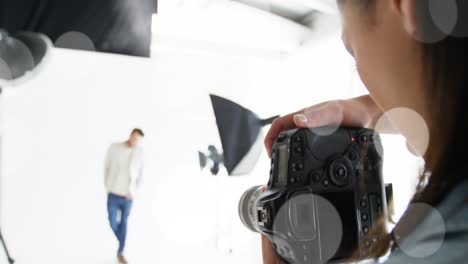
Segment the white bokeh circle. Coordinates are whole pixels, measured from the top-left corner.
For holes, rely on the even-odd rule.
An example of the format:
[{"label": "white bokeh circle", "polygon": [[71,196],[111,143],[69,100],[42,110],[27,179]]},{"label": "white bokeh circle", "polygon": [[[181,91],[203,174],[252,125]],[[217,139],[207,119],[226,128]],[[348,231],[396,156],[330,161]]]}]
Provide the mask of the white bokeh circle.
[{"label": "white bokeh circle", "polygon": [[2,43],[3,46],[0,52],[0,84],[7,86],[14,84],[15,81],[22,78],[28,74],[35,66],[34,58],[28,46],[23,42],[15,38],[10,37],[3,40],[6,43]]},{"label": "white bokeh circle", "polygon": [[429,0],[429,11],[432,19],[437,28],[441,31],[447,35],[452,35],[458,20],[458,8],[456,0]]},{"label": "white bokeh circle", "polygon": [[426,2],[417,7],[423,10],[418,15],[419,17],[417,34],[415,36],[417,40],[423,43],[432,44],[442,41],[453,33],[458,21],[458,8],[456,0],[423,0]]},{"label": "white bokeh circle", "polygon": [[[375,127],[375,131],[383,135],[388,129],[388,127],[394,127],[405,137],[410,147],[407,149],[416,156],[423,157],[429,147],[430,137],[429,127],[423,117],[416,111],[406,107],[397,107],[399,108],[394,108],[386,112],[382,116],[377,122]],[[376,148],[381,156],[383,156],[383,149]]]},{"label": "white bokeh circle", "polygon": [[1,58],[0,59],[0,80],[11,80],[13,78],[11,70],[8,64]]},{"label": "white bokeh circle", "polygon": [[[311,225],[314,225],[315,229],[315,236],[314,240],[319,241],[321,246],[320,251],[320,257],[314,261],[320,261],[317,263],[327,263],[337,252],[343,238],[343,223],[338,211],[333,204],[322,196],[310,193],[303,193],[291,198],[288,202],[283,205],[277,213],[277,217],[291,216],[291,209],[290,204],[296,204],[306,203],[311,205],[315,208],[313,213],[314,219],[311,219]],[[280,252],[288,251],[290,255],[297,252],[301,252],[305,249],[301,247],[301,243],[295,243],[295,245],[288,245],[286,249],[281,247],[277,249]],[[285,221],[275,221],[273,227],[274,233],[281,233],[291,228]],[[304,259],[305,256],[301,256],[295,255],[296,258],[305,263],[310,263],[314,260]],[[273,239],[273,243],[279,244],[283,243],[282,239],[274,236]],[[296,246],[299,248],[294,248]]]},{"label": "white bokeh circle", "polygon": [[[316,135],[323,136],[328,136],[333,134],[339,129],[343,122],[344,117],[343,108],[337,101],[330,101],[324,105],[319,108],[310,110],[305,110],[303,114],[307,117],[312,124],[321,123],[325,123],[326,125],[313,126],[313,127],[308,129]],[[327,122],[323,122],[324,119]]]},{"label": "white bokeh circle", "polygon": [[339,128],[339,126],[337,125],[327,125],[329,126],[321,127],[309,128],[310,131],[319,136],[329,136],[335,133]]},{"label": "white bokeh circle", "polygon": [[410,204],[407,210],[407,214],[408,218],[412,218],[412,220],[422,218],[424,220],[409,232],[408,232],[406,227],[401,224],[396,226],[394,230],[395,241],[401,251],[402,251],[407,255],[414,258],[426,258],[431,256],[437,252],[442,246],[445,239],[446,229],[445,222],[440,212],[428,204],[422,203],[413,203],[415,204]]},{"label": "white bokeh circle", "polygon": [[82,50],[87,51],[96,51],[95,45],[94,44],[92,40],[85,34],[80,32],[75,31],[71,31],[61,35],[55,42],[55,46],[61,48],[65,48]]}]

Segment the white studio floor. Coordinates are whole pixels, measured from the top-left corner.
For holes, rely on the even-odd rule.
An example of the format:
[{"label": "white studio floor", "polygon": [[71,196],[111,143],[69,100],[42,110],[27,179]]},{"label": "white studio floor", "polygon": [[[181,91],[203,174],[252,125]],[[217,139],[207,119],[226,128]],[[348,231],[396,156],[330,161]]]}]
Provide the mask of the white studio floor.
[{"label": "white studio floor", "polygon": [[[171,238],[164,234],[159,227],[153,224],[147,213],[142,210],[146,205],[136,206],[130,221],[126,252],[126,256],[130,263],[135,264],[172,263],[205,263],[210,264],[229,263],[260,263],[260,252],[255,252],[261,246],[255,242],[261,242],[257,234],[249,234],[250,231],[245,230],[242,235],[246,238],[243,246],[230,240],[226,237],[222,238],[213,237],[209,240],[203,238],[197,243],[196,231],[184,238],[178,233]],[[111,264],[118,263],[115,255],[117,247],[117,242],[105,221],[101,219],[99,223],[100,229],[95,226],[84,225],[79,228],[83,230],[70,230],[70,236],[55,233],[57,229],[66,230],[66,223],[62,226],[55,226],[55,230],[48,232],[35,232],[39,234],[51,233],[51,237],[36,238],[32,236],[30,241],[19,241],[17,237],[7,238],[12,256],[16,260],[15,264],[76,264],[80,263],[95,264]],[[92,228],[97,235],[78,236],[77,233],[84,232]],[[2,249],[0,255],[0,263],[7,263]],[[214,234],[216,230],[212,229],[205,232]],[[45,243],[40,243],[41,239]]]}]

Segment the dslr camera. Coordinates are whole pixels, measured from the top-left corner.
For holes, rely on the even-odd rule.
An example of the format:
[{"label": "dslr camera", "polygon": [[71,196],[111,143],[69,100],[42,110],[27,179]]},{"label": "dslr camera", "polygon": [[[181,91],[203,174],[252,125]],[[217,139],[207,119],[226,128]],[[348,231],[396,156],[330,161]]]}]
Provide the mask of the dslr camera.
[{"label": "dslr camera", "polygon": [[287,131],[279,136],[273,146],[269,181],[267,186],[255,186],[245,192],[239,203],[239,214],[242,222],[250,230],[265,235],[272,243],[278,254],[288,263],[337,263],[346,262],[350,257],[357,258],[366,254],[387,230],[387,202],[382,173],[382,159],[383,151],[380,137],[375,131],[361,128],[337,128],[323,127],[312,129],[298,129]]}]

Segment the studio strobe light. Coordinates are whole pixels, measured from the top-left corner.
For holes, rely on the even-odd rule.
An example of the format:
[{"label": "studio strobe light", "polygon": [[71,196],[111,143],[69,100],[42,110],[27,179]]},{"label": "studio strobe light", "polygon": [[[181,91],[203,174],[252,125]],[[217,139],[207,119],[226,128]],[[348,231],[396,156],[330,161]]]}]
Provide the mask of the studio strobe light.
[{"label": "studio strobe light", "polygon": [[227,99],[214,95],[210,95],[211,100],[222,145],[223,150],[222,157],[222,162],[227,169],[228,175],[232,176],[237,175],[244,175],[250,173],[254,168],[257,162],[263,148],[263,144],[262,127],[272,123],[277,116],[266,119],[261,119],[253,112]]}]

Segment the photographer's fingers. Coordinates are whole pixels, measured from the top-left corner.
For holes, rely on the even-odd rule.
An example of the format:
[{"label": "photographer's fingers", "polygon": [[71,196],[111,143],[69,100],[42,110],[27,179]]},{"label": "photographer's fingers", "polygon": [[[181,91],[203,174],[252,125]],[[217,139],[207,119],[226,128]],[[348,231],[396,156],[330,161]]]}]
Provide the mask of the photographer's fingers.
[{"label": "photographer's fingers", "polygon": [[296,128],[310,128],[326,126],[340,126],[371,127],[373,123],[381,113],[381,111],[369,96],[363,96],[352,99],[332,101],[321,103],[292,114],[276,119],[273,123],[265,139],[265,145],[271,158],[272,145],[281,132]]},{"label": "photographer's fingers", "polygon": [[261,235],[262,252],[263,264],[281,264],[283,263],[281,258],[276,251],[277,250],[273,247],[272,243],[265,235]]},{"label": "photographer's fingers", "polygon": [[279,118],[274,121],[270,129],[265,138],[265,145],[269,156],[271,157],[272,146],[279,134],[285,131],[299,127],[302,128],[303,126],[297,124],[295,120],[295,116],[299,114],[303,114],[308,111],[312,111],[315,109],[319,109],[328,104],[328,102],[324,102],[305,109]]},{"label": "photographer's fingers", "polygon": [[355,99],[335,101],[328,102],[318,107],[308,108],[302,113],[294,116],[294,121],[297,127],[302,128],[310,128],[326,126],[340,126],[361,127],[372,128],[372,117],[368,106],[364,105],[360,100],[362,98],[355,98]]},{"label": "photographer's fingers", "polygon": [[305,109],[302,113],[294,115],[293,120],[294,118],[295,125],[299,128],[311,128],[325,126],[339,126],[343,121],[344,117],[342,104],[338,101],[332,101],[315,107]]},{"label": "photographer's fingers", "polygon": [[276,139],[279,135],[281,132],[295,128],[296,128],[293,118],[297,113],[297,112],[279,118],[275,120],[272,124],[272,125],[265,138],[265,146],[267,150],[269,156],[271,157],[271,154],[272,146]]}]

